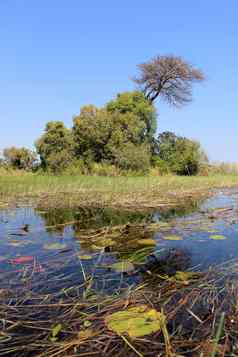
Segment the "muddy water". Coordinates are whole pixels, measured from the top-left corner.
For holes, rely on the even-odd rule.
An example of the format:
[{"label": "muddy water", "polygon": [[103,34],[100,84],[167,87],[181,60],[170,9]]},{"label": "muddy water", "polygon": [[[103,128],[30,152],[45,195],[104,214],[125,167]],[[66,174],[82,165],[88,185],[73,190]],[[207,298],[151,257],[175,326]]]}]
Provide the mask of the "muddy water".
[{"label": "muddy water", "polygon": [[[204,271],[210,267],[238,257],[238,192],[232,191],[218,192],[218,193],[198,206],[183,207],[165,212],[158,211],[147,213],[127,212],[105,209],[84,209],[80,208],[73,210],[67,209],[43,210],[38,207],[19,207],[15,209],[0,211],[0,289],[16,289],[16,291],[29,287],[33,292],[56,292],[62,289],[67,289],[78,284],[78,286],[86,280],[91,280],[92,288],[103,293],[114,292],[126,287],[134,285],[144,280],[148,272],[172,275],[177,271],[185,271],[189,270]],[[124,225],[121,235],[115,234],[112,228],[120,225]],[[157,224],[155,230],[146,229],[151,224]]]}]

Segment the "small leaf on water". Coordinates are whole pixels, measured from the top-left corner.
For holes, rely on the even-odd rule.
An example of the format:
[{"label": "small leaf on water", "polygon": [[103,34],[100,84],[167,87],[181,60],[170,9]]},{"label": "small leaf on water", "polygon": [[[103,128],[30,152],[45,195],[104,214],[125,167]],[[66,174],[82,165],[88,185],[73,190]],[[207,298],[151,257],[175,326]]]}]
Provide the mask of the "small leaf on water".
[{"label": "small leaf on water", "polygon": [[83,324],[85,328],[86,327],[90,327],[92,324],[92,322],[88,320],[85,320]]},{"label": "small leaf on water", "polygon": [[139,239],[137,242],[137,244],[147,246],[151,246],[156,245],[156,244],[155,240],[151,239]]},{"label": "small leaf on water", "polygon": [[189,272],[177,271],[174,277],[173,276],[173,280],[178,281],[180,281],[186,284],[188,284],[190,280],[191,281],[198,279],[201,275],[201,274],[194,272]]},{"label": "small leaf on water", "polygon": [[90,255],[78,255],[78,258],[82,260],[88,260],[92,259],[92,256]]},{"label": "small leaf on water", "polygon": [[134,266],[131,262],[127,261],[123,261],[115,263],[110,266],[112,268],[117,272],[120,273],[133,271],[134,270]]},{"label": "small leaf on water", "polygon": [[48,243],[50,244],[45,244],[43,247],[44,249],[49,250],[59,250],[64,249],[68,246],[66,244],[58,243]]},{"label": "small leaf on water", "polygon": [[9,242],[8,245],[16,247],[19,247],[27,245],[33,243],[29,241],[17,241],[13,240]]},{"label": "small leaf on water", "polygon": [[61,324],[56,324],[58,325],[55,325],[52,329],[51,333],[53,338],[57,337],[58,333],[59,334],[63,327]]},{"label": "small leaf on water", "polygon": [[20,264],[24,264],[32,262],[34,259],[34,257],[32,256],[21,256],[10,260],[9,262],[14,265]]},{"label": "small leaf on water", "polygon": [[224,240],[228,238],[223,235],[210,235],[210,239],[217,240]]},{"label": "small leaf on water", "polygon": [[183,237],[176,235],[170,235],[168,236],[163,236],[163,239],[168,240],[174,241],[178,241],[183,240]]},{"label": "small leaf on water", "polygon": [[125,310],[116,312],[110,315],[105,318],[105,322],[108,328],[113,331],[120,335],[125,333],[132,337],[142,337],[151,334],[160,330],[165,323],[165,316],[161,313],[144,305],[135,307]]}]

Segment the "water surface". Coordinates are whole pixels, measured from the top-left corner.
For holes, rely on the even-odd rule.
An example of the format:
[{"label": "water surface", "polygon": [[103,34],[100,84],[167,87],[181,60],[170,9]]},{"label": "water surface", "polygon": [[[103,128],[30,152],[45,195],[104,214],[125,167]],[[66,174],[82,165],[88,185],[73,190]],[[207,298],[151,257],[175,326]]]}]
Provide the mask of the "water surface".
[{"label": "water surface", "polygon": [[[73,286],[82,284],[86,280],[91,279],[93,288],[102,293],[115,292],[122,288],[134,285],[144,280],[148,271],[156,271],[162,274],[173,274],[177,271],[185,271],[189,270],[204,271],[216,265],[238,257],[238,192],[229,190],[218,193],[198,206],[194,205],[166,211],[158,211],[143,213],[104,209],[59,209],[43,210],[39,207],[20,207],[13,209],[4,209],[0,211],[0,289],[6,289],[19,291],[23,288],[29,288],[37,293],[56,292],[62,289],[66,290]],[[118,262],[130,262],[129,266],[125,269],[118,269]],[[118,226],[124,226],[121,234],[111,228]],[[151,223],[158,223],[157,229],[147,229]]]}]

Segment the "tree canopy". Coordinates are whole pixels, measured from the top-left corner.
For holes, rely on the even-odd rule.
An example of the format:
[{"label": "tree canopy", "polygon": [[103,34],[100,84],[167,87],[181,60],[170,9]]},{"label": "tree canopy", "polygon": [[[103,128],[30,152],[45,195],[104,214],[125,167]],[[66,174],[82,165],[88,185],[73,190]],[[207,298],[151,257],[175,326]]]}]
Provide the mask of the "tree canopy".
[{"label": "tree canopy", "polygon": [[63,122],[59,121],[52,121],[47,123],[44,134],[37,140],[35,144],[37,152],[40,157],[42,167],[51,171],[55,172],[60,171],[67,167],[73,161],[74,155],[74,144],[72,135],[71,131],[65,127]]},{"label": "tree canopy", "polygon": [[177,106],[181,106],[191,101],[192,99],[192,85],[196,82],[202,82],[205,78],[203,72],[187,62],[181,57],[171,55],[169,56],[157,56],[147,62],[138,65],[139,71],[139,75],[133,79],[134,81],[139,87],[149,102],[153,103],[156,99],[159,96],[171,105]]}]

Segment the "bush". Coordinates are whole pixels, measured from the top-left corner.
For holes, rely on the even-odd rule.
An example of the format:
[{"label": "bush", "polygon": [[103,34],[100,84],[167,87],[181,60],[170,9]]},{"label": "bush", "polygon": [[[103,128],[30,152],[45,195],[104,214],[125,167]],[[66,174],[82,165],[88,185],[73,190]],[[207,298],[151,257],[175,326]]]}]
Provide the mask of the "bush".
[{"label": "bush", "polygon": [[14,147],[5,148],[3,152],[4,161],[4,165],[10,167],[14,169],[23,170],[29,171],[33,169],[36,162],[36,154],[32,151],[24,147],[18,148]]},{"label": "bush", "polygon": [[140,172],[144,174],[148,172],[150,167],[151,155],[149,147],[145,144],[137,145],[131,144],[133,143],[128,142],[114,152],[114,159],[115,165],[122,169],[123,170],[129,170],[136,171]]},{"label": "bush", "polygon": [[200,167],[207,161],[207,157],[201,149],[200,144],[197,142],[184,137],[177,136],[173,133],[165,132],[160,134],[157,141],[157,159],[154,159],[155,165],[162,169],[162,171],[167,170],[167,167],[170,172],[180,175],[196,175],[199,171]]}]

